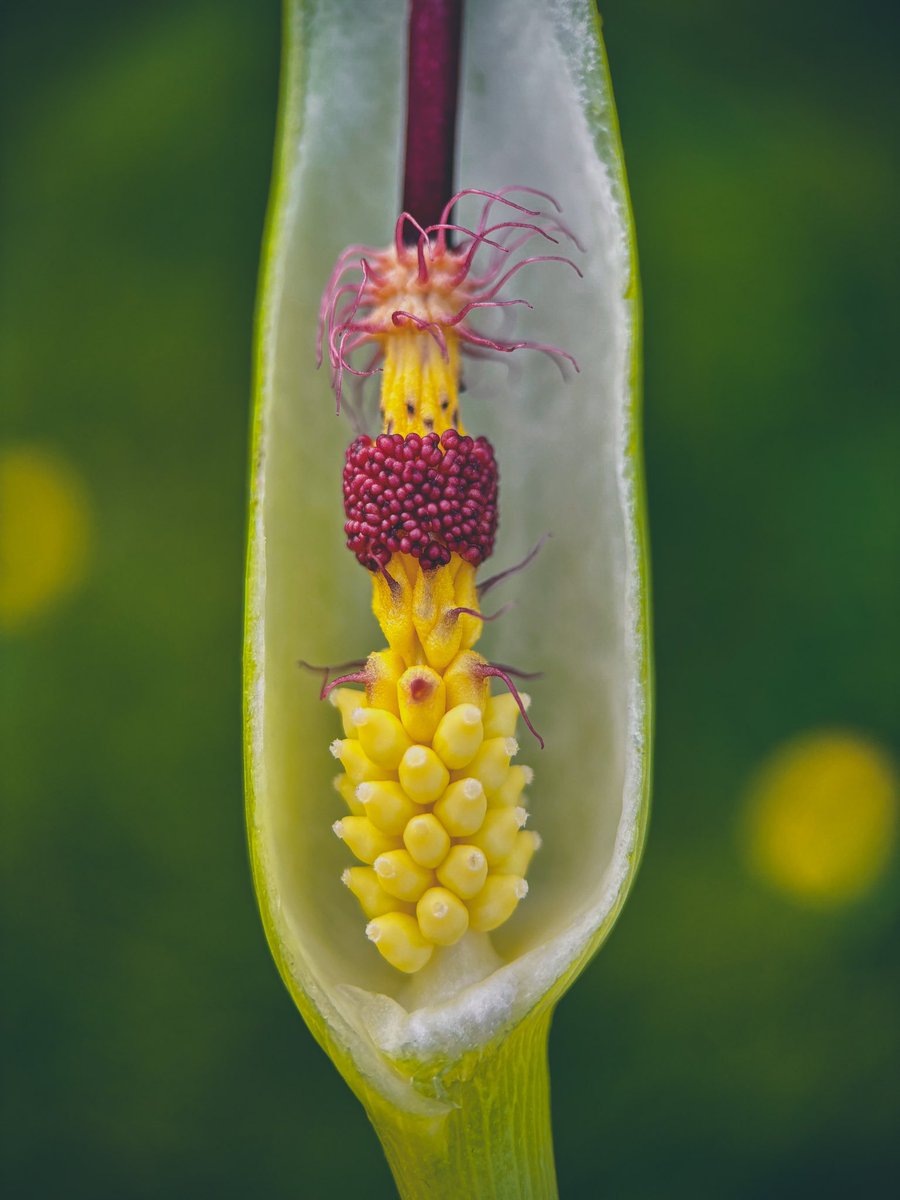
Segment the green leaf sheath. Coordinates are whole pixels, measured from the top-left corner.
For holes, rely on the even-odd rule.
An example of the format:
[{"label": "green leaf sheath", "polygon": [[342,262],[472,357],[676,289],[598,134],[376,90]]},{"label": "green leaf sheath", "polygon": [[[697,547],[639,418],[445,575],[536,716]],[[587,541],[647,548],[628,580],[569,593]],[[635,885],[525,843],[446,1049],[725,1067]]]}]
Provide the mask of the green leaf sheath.
[{"label": "green leaf sheath", "polygon": [[[256,892],[274,960],[308,1026],[372,1118],[403,1198],[437,1200],[555,1197],[546,1050],[552,1007],[609,934],[634,878],[647,827],[651,722],[648,572],[640,430],[640,305],[634,237],[615,112],[596,12],[590,0],[472,0],[466,11],[460,87],[458,187],[492,191],[525,186],[560,200],[563,221],[578,237],[578,273],[552,262],[532,262],[514,277],[507,294],[535,306],[514,308],[516,336],[573,353],[581,369],[565,379],[535,350],[516,351],[514,372],[469,358],[465,368],[465,428],[495,446],[502,478],[496,570],[519,563],[545,531],[555,534],[526,571],[502,584],[515,609],[483,632],[486,659],[544,673],[529,691],[546,750],[523,740],[521,764],[534,767],[533,816],[543,839],[527,897],[504,926],[440,948],[412,981],[390,966],[367,938],[357,902],[340,880],[350,853],[331,828],[346,812],[333,784],[335,762],[327,748],[339,732],[336,710],[319,700],[319,681],[298,671],[297,662],[363,661],[384,643],[371,612],[372,579],[346,548],[340,476],[352,426],[336,416],[327,367],[316,372],[316,334],[322,291],[346,246],[388,246],[401,204],[407,0],[287,0],[278,141],[257,314],[245,657],[247,820]],[[469,196],[458,203],[460,224],[478,222],[477,202]]]}]

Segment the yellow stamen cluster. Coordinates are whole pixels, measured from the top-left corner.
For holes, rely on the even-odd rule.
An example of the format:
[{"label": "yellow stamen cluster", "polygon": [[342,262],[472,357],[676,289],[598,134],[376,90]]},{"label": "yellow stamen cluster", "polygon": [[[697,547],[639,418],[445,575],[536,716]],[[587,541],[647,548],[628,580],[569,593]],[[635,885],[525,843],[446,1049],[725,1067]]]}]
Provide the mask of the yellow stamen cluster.
[{"label": "yellow stamen cluster", "polygon": [[522,793],[532,777],[531,768],[511,764],[519,749],[515,736],[519,710],[512,694],[492,695],[480,669],[485,660],[470,648],[479,631],[477,619],[463,613],[447,620],[447,613],[474,597],[474,570],[455,556],[448,567],[429,572],[408,556],[396,556],[391,565],[404,582],[374,578],[375,608],[391,646],[369,657],[366,692],[343,686],[329,696],[340,712],[345,736],[332,742],[331,751],[345,769],[334,781],[350,812],[334,823],[334,830],[363,865],[348,868],[342,877],[368,918],[367,935],[387,961],[402,972],[413,973],[427,964],[437,946],[455,945],[468,931],[489,932],[506,922],[527,892],[526,871],[541,839],[525,827],[527,816]]}]

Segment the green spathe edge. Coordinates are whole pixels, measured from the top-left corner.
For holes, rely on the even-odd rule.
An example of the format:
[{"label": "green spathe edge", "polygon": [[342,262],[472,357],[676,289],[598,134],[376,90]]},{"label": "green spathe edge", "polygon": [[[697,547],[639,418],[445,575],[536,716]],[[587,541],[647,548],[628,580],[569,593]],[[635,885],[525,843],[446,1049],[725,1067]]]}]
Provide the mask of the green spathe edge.
[{"label": "green spathe edge", "polygon": [[264,248],[256,342],[244,678],[247,811],[254,879],[268,941],[282,977],[311,1030],[362,1103],[376,1127],[402,1195],[409,1197],[553,1197],[556,1193],[550,1131],[546,1044],[553,1006],[603,942],[618,915],[635,874],[645,838],[649,806],[651,679],[648,565],[640,433],[640,303],[635,248],[619,139],[599,21],[588,2],[557,0],[551,20],[592,21],[598,45],[592,77],[582,79],[584,110],[597,153],[613,177],[630,258],[630,284],[623,298],[629,317],[630,389],[625,471],[630,483],[638,573],[637,658],[643,699],[641,807],[626,877],[601,924],[527,1013],[457,1056],[427,1059],[389,1058],[346,1017],[346,1008],[314,988],[300,986],[294,964],[303,947],[286,944],[274,905],[265,852],[256,817],[268,800],[259,729],[263,692],[266,547],[262,508],[264,495],[264,411],[271,389],[275,312],[285,271],[293,198],[291,191],[293,161],[301,142],[307,97],[306,49],[316,32],[316,0],[288,0],[285,7],[284,49],[276,163]]}]

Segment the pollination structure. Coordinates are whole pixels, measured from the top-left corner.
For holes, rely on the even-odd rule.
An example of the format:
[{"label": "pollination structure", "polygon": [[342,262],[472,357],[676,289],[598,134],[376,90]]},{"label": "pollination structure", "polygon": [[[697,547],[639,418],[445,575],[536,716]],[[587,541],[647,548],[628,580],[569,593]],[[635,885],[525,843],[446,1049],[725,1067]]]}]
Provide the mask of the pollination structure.
[{"label": "pollination structure", "polygon": [[[341,710],[344,736],[330,746],[344,769],[334,782],[350,813],[332,826],[363,866],[347,869],[342,877],[370,921],[365,931],[389,964],[408,974],[430,965],[435,949],[468,944],[453,957],[463,977],[497,964],[491,945],[475,939],[504,925],[529,890],[524,876],[541,838],[526,825],[523,791],[534,773],[511,762],[520,749],[514,736],[519,715],[543,748],[509,668],[490,663],[475,648],[485,621],[479,597],[519,569],[476,583],[476,572],[493,550],[499,515],[499,471],[489,440],[464,433],[460,400],[461,352],[537,351],[578,368],[567,352],[543,343],[489,335],[471,324],[471,316],[526,303],[503,297],[504,285],[526,268],[560,263],[581,274],[573,260],[561,254],[516,255],[538,237],[554,245],[575,238],[560,221],[557,202],[542,194],[551,212],[530,208],[511,197],[534,199],[534,190],[520,186],[493,193],[471,190],[448,199],[433,225],[423,227],[407,212],[398,217],[391,245],[384,249],[355,246],[340,255],[322,301],[319,336],[320,356],[326,344],[339,405],[346,373],[380,380],[377,437],[359,434],[347,449],[343,474],[346,545],[372,576],[372,607],[388,647],[373,652],[351,673],[324,682],[321,694]],[[483,203],[474,229],[452,221],[453,208],[471,194]],[[509,691],[491,696],[490,680],[500,680]],[[352,366],[357,353],[365,352],[364,368]],[[488,262],[475,265],[484,250]]]},{"label": "pollination structure", "polygon": [[[501,0],[467,10],[460,87],[458,178],[479,190],[459,197],[447,213],[445,308],[420,307],[439,275],[440,231],[413,233],[395,225],[403,145],[406,5],[295,0],[287,9],[280,134],[258,317],[246,647],[247,813],[254,877],[266,932],[280,971],[309,1026],[369,1111],[403,1196],[554,1195],[545,1040],[553,1005],[609,933],[635,872],[646,827],[650,737],[648,600],[639,427],[639,299],[630,214],[605,57],[590,3]],[[373,425],[357,384],[371,371],[381,402]],[[576,263],[532,264],[494,290],[510,266],[548,252]],[[480,566],[492,550],[499,576],[488,613]],[[352,664],[327,676],[321,689],[298,662]],[[357,436],[335,417],[331,383],[358,424]],[[522,695],[508,663],[542,674]],[[553,535],[525,570],[508,574],[547,532]],[[314,370],[318,329],[332,372]],[[411,273],[399,291],[391,257]],[[471,271],[458,279],[468,249]]]}]

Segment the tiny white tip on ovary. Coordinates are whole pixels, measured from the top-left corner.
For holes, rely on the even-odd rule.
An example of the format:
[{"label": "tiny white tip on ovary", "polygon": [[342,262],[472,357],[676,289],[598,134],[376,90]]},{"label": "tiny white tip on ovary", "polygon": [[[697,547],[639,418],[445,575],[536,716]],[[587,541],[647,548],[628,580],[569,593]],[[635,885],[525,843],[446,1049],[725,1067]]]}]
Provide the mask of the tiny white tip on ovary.
[{"label": "tiny white tip on ovary", "polygon": [[477,799],[482,793],[483,787],[479,779],[474,778],[469,778],[464,781],[462,789],[463,793],[467,798],[472,800]]},{"label": "tiny white tip on ovary", "polygon": [[467,864],[470,869],[474,871],[479,871],[485,866],[486,862],[485,856],[481,850],[476,848],[468,855]]},{"label": "tiny white tip on ovary", "polygon": [[520,697],[523,707],[527,710],[530,708],[532,701],[531,695],[525,692],[521,692]]},{"label": "tiny white tip on ovary", "polygon": [[432,916],[437,919],[441,919],[445,918],[449,911],[449,907],[444,901],[440,901],[432,906]]},{"label": "tiny white tip on ovary", "polygon": [[342,739],[334,739],[331,743],[329,747],[330,752],[336,759],[340,758],[343,743]]},{"label": "tiny white tip on ovary", "polygon": [[543,844],[543,840],[538,832],[533,832],[533,846],[535,851],[537,851],[541,848]]},{"label": "tiny white tip on ovary", "polygon": [[480,723],[482,719],[482,715],[480,710],[477,706],[470,704],[464,704],[462,707],[461,717],[463,724],[474,727]]},{"label": "tiny white tip on ovary", "polygon": [[522,768],[523,776],[526,786],[532,784],[534,779],[534,770],[529,766],[523,766]]},{"label": "tiny white tip on ovary", "polygon": [[522,879],[515,884],[515,892],[516,896],[520,901],[528,894],[529,886],[526,880]]},{"label": "tiny white tip on ovary", "polygon": [[341,881],[344,885],[349,887],[350,882],[351,878],[350,868],[345,868],[341,876]]},{"label": "tiny white tip on ovary", "polygon": [[332,824],[332,830],[338,838],[343,839],[343,822],[339,819]]},{"label": "tiny white tip on ovary", "polygon": [[358,784],[355,790],[355,796],[364,805],[372,800],[372,794],[374,789],[370,783],[365,782]]},{"label": "tiny white tip on ovary", "polygon": [[529,815],[526,809],[520,806],[515,808],[514,813],[520,829],[526,824]]},{"label": "tiny white tip on ovary", "polygon": [[363,725],[368,721],[369,717],[367,710],[361,707],[357,707],[351,714],[351,719],[353,724],[358,727]]},{"label": "tiny white tip on ovary", "polygon": [[367,924],[365,932],[368,939],[374,943],[378,942],[381,936],[381,931],[380,927],[376,921],[372,921]]},{"label": "tiny white tip on ovary", "polygon": [[417,767],[424,765],[427,760],[427,756],[425,748],[419,745],[414,745],[405,753],[405,759],[408,766]]},{"label": "tiny white tip on ovary", "polygon": [[383,856],[378,856],[375,860],[373,865],[376,872],[381,878],[391,878],[396,874],[396,870],[394,864]]},{"label": "tiny white tip on ovary", "polygon": [[507,755],[511,757],[515,756],[519,749],[519,744],[515,738],[510,737],[505,739],[504,748]]}]

